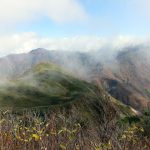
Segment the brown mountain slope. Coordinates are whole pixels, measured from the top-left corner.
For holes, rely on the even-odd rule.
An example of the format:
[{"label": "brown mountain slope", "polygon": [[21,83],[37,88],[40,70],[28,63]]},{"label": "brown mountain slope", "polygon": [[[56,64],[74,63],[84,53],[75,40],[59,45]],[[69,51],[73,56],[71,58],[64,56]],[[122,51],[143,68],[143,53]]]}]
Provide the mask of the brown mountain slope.
[{"label": "brown mountain slope", "polygon": [[107,91],[114,97],[126,104],[131,106],[136,109],[143,109],[143,107],[145,107],[150,106],[150,69],[149,54],[144,50],[135,49],[133,50],[127,50],[122,52],[118,54],[117,58],[110,64],[105,65],[103,69],[99,74],[99,78],[102,83]]}]

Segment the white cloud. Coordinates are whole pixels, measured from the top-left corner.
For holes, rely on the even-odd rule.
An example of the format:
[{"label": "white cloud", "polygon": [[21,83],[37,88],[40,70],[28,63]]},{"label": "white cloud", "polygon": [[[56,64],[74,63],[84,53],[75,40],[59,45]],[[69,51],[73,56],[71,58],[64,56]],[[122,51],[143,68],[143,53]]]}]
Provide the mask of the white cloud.
[{"label": "white cloud", "polygon": [[22,22],[40,18],[41,17],[46,16],[56,22],[63,23],[75,21],[81,21],[86,19],[87,15],[87,14],[84,8],[79,2],[78,0],[0,0],[0,12],[1,10],[0,17],[0,23],[2,24],[6,24],[11,23],[9,24],[14,24]]},{"label": "white cloud", "polygon": [[39,47],[51,50],[56,50],[75,51],[94,51],[99,50],[104,51],[108,53],[121,49],[128,46],[134,46],[143,44],[144,45],[150,46],[150,38],[141,38],[130,36],[120,36],[112,38],[104,38],[93,36],[94,37],[88,36],[77,36],[69,38],[45,38],[38,36],[36,33],[30,32],[26,33],[16,34],[13,35],[3,36],[0,37],[0,56],[3,56],[12,53],[22,53],[27,52],[33,49],[39,48]]},{"label": "white cloud", "polygon": [[96,50],[100,48],[104,45],[105,45],[106,41],[105,39],[97,37],[93,37],[79,36],[68,38],[44,38],[39,36],[35,33],[31,32],[26,32],[28,33],[14,34],[15,35],[1,36],[0,39],[0,55],[5,55],[11,53],[20,53],[27,52],[33,49],[35,49],[39,47],[45,48],[51,50],[58,50],[77,51],[85,51]]}]

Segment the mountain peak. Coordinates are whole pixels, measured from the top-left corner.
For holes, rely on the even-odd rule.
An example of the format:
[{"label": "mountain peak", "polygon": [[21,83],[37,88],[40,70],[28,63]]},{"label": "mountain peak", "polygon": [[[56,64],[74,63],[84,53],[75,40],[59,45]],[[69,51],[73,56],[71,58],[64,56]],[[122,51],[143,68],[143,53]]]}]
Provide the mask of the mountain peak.
[{"label": "mountain peak", "polygon": [[30,51],[31,54],[35,54],[39,53],[48,52],[48,50],[43,48],[38,48]]}]

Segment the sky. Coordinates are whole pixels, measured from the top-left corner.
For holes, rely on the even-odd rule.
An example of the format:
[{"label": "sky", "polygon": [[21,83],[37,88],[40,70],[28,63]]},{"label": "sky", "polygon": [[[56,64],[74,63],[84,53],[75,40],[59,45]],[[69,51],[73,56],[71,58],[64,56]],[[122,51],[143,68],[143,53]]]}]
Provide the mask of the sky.
[{"label": "sky", "polygon": [[125,45],[135,45],[141,43],[149,43],[150,39],[150,0],[20,0],[0,0],[0,56],[4,56],[11,53],[20,53],[27,52],[33,49],[40,47],[45,48],[51,50],[74,50],[89,51],[102,49],[102,48],[107,46],[115,48],[122,47]]}]

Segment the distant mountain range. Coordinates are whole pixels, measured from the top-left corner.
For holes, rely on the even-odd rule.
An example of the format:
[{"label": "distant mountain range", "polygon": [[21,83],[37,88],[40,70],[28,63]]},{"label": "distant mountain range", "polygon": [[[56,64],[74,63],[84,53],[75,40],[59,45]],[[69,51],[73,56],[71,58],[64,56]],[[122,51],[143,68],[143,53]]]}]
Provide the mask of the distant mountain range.
[{"label": "distant mountain range", "polygon": [[84,52],[51,51],[40,48],[35,50],[30,51],[29,53],[9,55],[0,59],[0,76],[1,80],[0,85],[4,82],[17,80],[25,74],[30,70],[31,70],[39,64],[44,63],[51,63],[57,65],[61,68],[66,72],[75,77],[81,80],[84,80],[90,83],[90,82],[95,84],[107,91],[111,96],[117,99],[127,105],[131,106],[139,111],[145,107],[150,106],[150,61],[149,59],[150,53],[149,53],[141,48],[135,47],[128,47],[117,54],[114,58],[103,61],[106,59],[102,57],[100,51],[82,53]]}]

